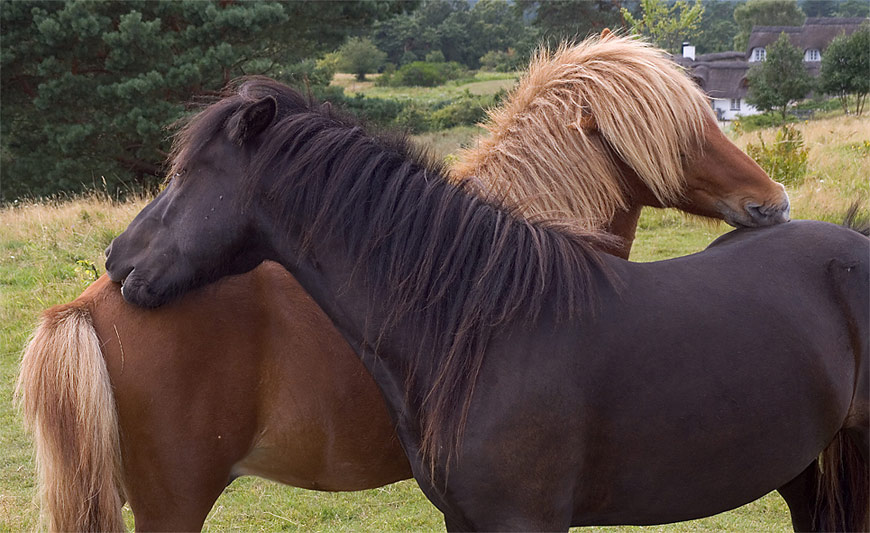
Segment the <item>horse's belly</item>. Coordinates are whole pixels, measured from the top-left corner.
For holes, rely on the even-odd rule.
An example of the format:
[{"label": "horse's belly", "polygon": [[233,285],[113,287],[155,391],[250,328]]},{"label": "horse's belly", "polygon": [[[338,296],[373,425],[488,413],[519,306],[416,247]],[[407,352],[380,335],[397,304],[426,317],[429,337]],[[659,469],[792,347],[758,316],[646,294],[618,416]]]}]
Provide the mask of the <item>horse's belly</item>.
[{"label": "horse's belly", "polygon": [[299,487],[318,490],[345,491],[373,488],[411,477],[410,468],[398,440],[378,389],[361,364],[349,350],[322,349],[314,352],[301,350],[280,351],[274,348],[265,373],[268,377],[261,382],[258,391],[259,395],[258,432],[248,453],[232,467],[235,475],[254,475]]},{"label": "horse's belly", "polygon": [[365,431],[361,431],[360,439],[352,439],[342,435],[325,435],[325,426],[312,433],[298,431],[298,426],[286,425],[275,432],[262,435],[250,452],[232,467],[232,476],[252,475],[306,489],[331,491],[350,491],[374,488],[410,477],[408,464],[395,437],[388,434],[376,439],[366,438]]}]

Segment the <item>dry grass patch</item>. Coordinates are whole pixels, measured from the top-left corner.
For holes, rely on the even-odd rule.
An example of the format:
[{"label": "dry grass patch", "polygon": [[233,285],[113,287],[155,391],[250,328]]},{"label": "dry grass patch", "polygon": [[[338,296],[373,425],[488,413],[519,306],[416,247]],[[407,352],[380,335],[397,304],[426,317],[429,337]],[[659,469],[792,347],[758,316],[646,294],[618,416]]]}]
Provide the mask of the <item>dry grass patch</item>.
[{"label": "dry grass patch", "polygon": [[348,73],[336,73],[330,83],[331,86],[336,86],[344,88],[346,92],[351,93],[364,92],[374,87],[374,82],[380,75],[379,73],[367,74],[365,81],[360,81],[356,79],[356,75]]},{"label": "dry grass patch", "polygon": [[[870,117],[840,116],[807,122],[797,125],[803,136],[809,152],[807,177],[801,185],[787,189],[792,202],[792,217],[802,219],[814,218],[839,222],[846,208],[855,200],[863,201],[866,210],[870,199]],[[771,128],[755,132],[742,134],[735,139],[735,143],[744,151],[748,143],[757,142],[759,133],[766,142],[773,142],[776,129]]]}]

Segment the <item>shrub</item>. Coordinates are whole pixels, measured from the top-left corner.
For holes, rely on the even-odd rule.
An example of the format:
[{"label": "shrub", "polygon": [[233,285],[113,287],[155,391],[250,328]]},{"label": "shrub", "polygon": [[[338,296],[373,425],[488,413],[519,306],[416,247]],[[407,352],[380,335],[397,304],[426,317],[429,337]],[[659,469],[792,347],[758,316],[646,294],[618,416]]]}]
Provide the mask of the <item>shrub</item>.
[{"label": "shrub", "polygon": [[402,66],[403,65],[413,62],[418,61],[418,56],[410,50],[406,50],[402,55],[399,62]]},{"label": "shrub", "polygon": [[327,85],[331,81],[338,69],[339,64],[341,60],[340,56],[338,52],[332,52],[326,54],[315,62],[316,69],[328,75]]},{"label": "shrub", "polygon": [[443,84],[447,79],[437,64],[417,61],[402,66],[394,75],[392,81],[393,85],[402,86],[425,86],[429,87]]},{"label": "shrub", "polygon": [[464,74],[464,69],[459,63],[453,62],[434,63],[418,61],[415,61],[404,65],[397,70],[393,75],[389,77],[389,81],[385,82],[392,86],[422,86],[431,87],[443,84],[449,80],[460,78]]},{"label": "shrub", "polygon": [[523,67],[524,61],[512,48],[505,51],[490,51],[480,58],[481,68],[485,70],[500,72],[509,72],[517,70]]},{"label": "shrub", "polygon": [[392,99],[377,98],[367,97],[361,94],[357,94],[352,98],[345,99],[345,107],[358,116],[363,118],[368,121],[381,125],[387,125],[393,123],[405,106],[402,102]]},{"label": "shrub", "polygon": [[431,130],[430,115],[430,111],[424,107],[414,104],[408,104],[399,112],[394,121],[395,126],[413,133],[422,133]]},{"label": "shrub", "polygon": [[738,135],[742,133],[746,133],[762,129],[780,126],[792,122],[798,122],[799,118],[787,114],[785,121],[779,114],[769,113],[755,115],[743,116],[732,122],[733,131]]},{"label": "shrub", "polygon": [[486,116],[486,109],[497,104],[507,93],[503,90],[491,95],[474,95],[467,91],[455,99],[439,101],[431,104],[422,102],[371,97],[358,94],[348,98],[341,87],[330,86],[328,87],[312,87],[311,93],[321,102],[326,101],[339,106],[373,124],[400,128],[413,133],[421,133],[429,131],[476,124],[484,120]]},{"label": "shrub", "polygon": [[446,61],[446,58],[441,50],[434,50],[426,54],[425,59],[426,62],[437,63],[442,63]]},{"label": "shrub", "polygon": [[334,65],[327,60],[316,61],[312,59],[307,59],[297,63],[287,66],[282,69],[277,77],[282,81],[288,84],[304,91],[309,86],[328,86],[335,74]]},{"label": "shrub", "polygon": [[352,97],[347,97],[341,87],[329,86],[327,87],[312,87],[312,93],[319,102],[329,102],[344,109],[368,122],[381,126],[391,125],[406,105],[398,100],[391,99],[367,97],[361,94],[357,94]]},{"label": "shrub", "polygon": [[776,132],[774,142],[770,144],[766,143],[759,134],[759,145],[751,143],[747,145],[746,151],[768,174],[772,179],[788,186],[798,185],[803,181],[807,173],[808,150],[805,145],[803,136],[799,129],[793,125],[785,124]]},{"label": "shrub", "polygon": [[431,113],[430,120],[433,129],[437,130],[450,128],[463,125],[473,125],[483,121],[486,117],[486,108],[492,104],[492,98],[480,97],[475,97],[467,93],[464,96]]},{"label": "shrub", "polygon": [[793,109],[798,110],[809,110],[823,112],[827,112],[834,111],[840,108],[840,104],[837,99],[824,97],[817,94],[812,98],[798,103],[793,106]]}]

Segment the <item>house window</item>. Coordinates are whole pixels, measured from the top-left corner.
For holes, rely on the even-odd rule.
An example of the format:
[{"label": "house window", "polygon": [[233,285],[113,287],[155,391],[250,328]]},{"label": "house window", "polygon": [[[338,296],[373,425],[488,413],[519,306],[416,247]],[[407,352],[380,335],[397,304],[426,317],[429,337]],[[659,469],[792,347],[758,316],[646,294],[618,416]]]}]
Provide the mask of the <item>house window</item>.
[{"label": "house window", "polygon": [[807,49],[805,53],[805,57],[804,61],[809,62],[820,62],[820,51],[817,49]]},{"label": "house window", "polygon": [[739,98],[737,99],[730,99],[730,110],[733,111],[739,111],[740,109],[740,104],[741,100]]},{"label": "house window", "polygon": [[766,57],[766,51],[764,47],[759,47],[754,49],[750,57],[750,61],[757,62],[764,61]]}]

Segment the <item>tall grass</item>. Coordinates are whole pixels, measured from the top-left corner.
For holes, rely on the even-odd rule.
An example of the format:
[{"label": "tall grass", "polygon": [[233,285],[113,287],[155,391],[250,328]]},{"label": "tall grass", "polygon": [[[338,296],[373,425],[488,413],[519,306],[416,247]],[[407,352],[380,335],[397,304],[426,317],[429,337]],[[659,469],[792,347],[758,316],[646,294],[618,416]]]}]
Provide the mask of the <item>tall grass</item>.
[{"label": "tall grass", "polygon": [[[863,200],[867,209],[870,198],[870,118],[839,115],[835,117],[805,122],[795,125],[803,134],[805,145],[809,149],[807,175],[803,182],[787,189],[791,200],[793,218],[816,219],[840,222],[846,208],[855,200]],[[744,150],[748,143],[757,141],[757,134],[753,132],[737,136],[733,141]],[[762,137],[768,142],[774,142],[776,128],[760,131]]]},{"label": "tall grass", "polygon": [[[30,439],[23,433],[19,417],[10,406],[20,352],[42,309],[76,298],[93,278],[92,264],[98,273],[104,272],[104,249],[148,201],[144,196],[120,203],[94,195],[68,200],[26,204],[0,209],[0,395],[0,408],[0,531],[22,531],[36,527],[38,511],[33,503],[34,477]],[[444,530],[440,515],[410,480],[372,491],[331,494],[301,490],[258,479],[248,478],[235,481],[218,500],[206,523],[205,530],[289,530],[370,531]],[[810,150],[808,176],[801,185],[789,189],[795,217],[838,221],[854,199],[870,197],[870,118],[839,117],[799,125]],[[631,259],[638,261],[658,260],[699,251],[729,226],[705,223],[670,210],[644,210]],[[701,520],[649,528],[594,528],[590,531],[789,531],[788,513],[781,498],[774,494],[739,509]],[[475,128],[459,128],[418,137],[417,142],[436,145],[437,157],[448,157],[460,144],[470,142],[476,132]],[[741,146],[757,138],[752,133],[734,139]],[[761,133],[772,140],[772,130]]]}]

